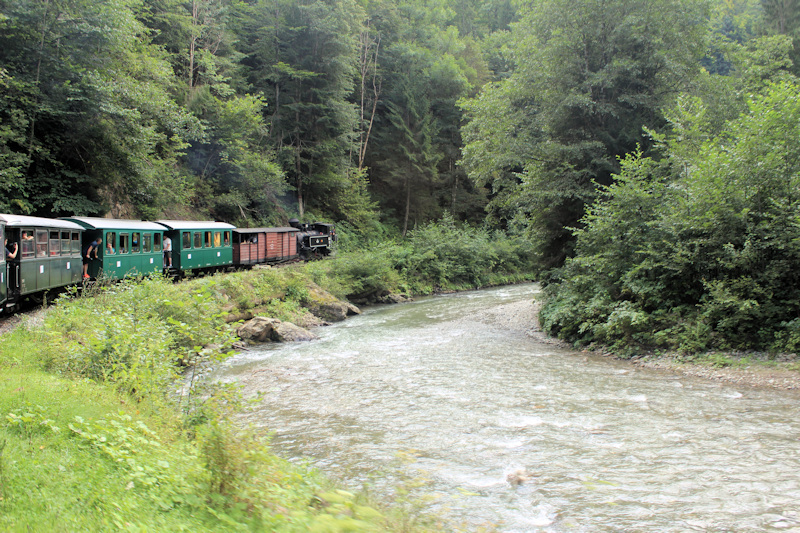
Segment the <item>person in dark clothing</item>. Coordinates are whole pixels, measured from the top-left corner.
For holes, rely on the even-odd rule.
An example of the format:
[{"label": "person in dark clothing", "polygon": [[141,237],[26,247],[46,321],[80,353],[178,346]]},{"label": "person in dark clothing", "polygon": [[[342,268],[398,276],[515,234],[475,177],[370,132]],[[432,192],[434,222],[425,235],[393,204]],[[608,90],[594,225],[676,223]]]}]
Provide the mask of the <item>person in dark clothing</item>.
[{"label": "person in dark clothing", "polygon": [[9,249],[8,244],[8,240],[6,239],[5,238],[4,243],[6,254],[6,260],[12,260],[16,258],[18,250],[18,245],[17,243],[13,243],[13,252]]},{"label": "person in dark clothing", "polygon": [[102,238],[98,237],[87,246],[83,249],[82,253],[83,267],[83,278],[86,279],[91,278],[88,274],[88,266],[91,260],[98,258],[98,249],[102,243]]}]

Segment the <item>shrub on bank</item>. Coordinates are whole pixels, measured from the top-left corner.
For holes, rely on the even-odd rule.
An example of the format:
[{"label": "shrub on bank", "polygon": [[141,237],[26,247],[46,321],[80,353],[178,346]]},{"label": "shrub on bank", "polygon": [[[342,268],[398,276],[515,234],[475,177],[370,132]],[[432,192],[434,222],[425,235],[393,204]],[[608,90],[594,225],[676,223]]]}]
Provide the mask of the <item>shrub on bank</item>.
[{"label": "shrub on bank", "polygon": [[337,254],[336,260],[313,263],[306,268],[313,280],[337,296],[358,300],[373,300],[391,293],[430,294],[439,291],[470,289],[530,279],[534,270],[534,257],[528,242],[520,238],[459,223],[446,214],[441,220],[424,225],[412,231],[404,242],[385,241],[356,248],[350,236],[345,237],[349,244],[346,250]]}]

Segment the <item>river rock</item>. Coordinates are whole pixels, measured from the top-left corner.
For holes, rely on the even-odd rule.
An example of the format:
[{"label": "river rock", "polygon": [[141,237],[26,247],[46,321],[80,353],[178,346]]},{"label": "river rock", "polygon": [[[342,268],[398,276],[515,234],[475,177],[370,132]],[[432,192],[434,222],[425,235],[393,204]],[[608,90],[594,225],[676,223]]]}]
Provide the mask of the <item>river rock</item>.
[{"label": "river rock", "polygon": [[310,288],[308,296],[305,300],[304,305],[312,314],[324,320],[331,322],[344,321],[347,316],[360,314],[360,310],[351,303],[340,300],[318,286],[314,286]]},{"label": "river rock", "polygon": [[279,342],[285,342],[308,341],[316,339],[318,337],[307,330],[289,322],[280,322],[273,331],[272,339]]},{"label": "river rock", "polygon": [[261,317],[256,317],[241,325],[237,330],[237,335],[243,340],[254,343],[271,341],[274,330],[281,321],[275,318]]},{"label": "river rock", "polygon": [[412,299],[400,294],[395,294],[391,293],[377,299],[378,303],[396,304],[408,302],[412,301]]},{"label": "river rock", "polygon": [[261,343],[274,341],[279,342],[310,341],[317,338],[314,334],[296,325],[289,322],[283,322],[278,319],[266,317],[256,317],[241,325],[237,330],[238,336],[244,341],[251,343]]}]

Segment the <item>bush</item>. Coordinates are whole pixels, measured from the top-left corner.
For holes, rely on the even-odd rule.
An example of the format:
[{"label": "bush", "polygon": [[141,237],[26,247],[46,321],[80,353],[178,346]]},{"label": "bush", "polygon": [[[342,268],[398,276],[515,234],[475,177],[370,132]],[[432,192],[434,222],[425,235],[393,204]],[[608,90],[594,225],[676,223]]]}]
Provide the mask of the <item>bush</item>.
[{"label": "bush", "polygon": [[491,233],[484,229],[472,227],[466,224],[457,224],[450,214],[446,214],[440,221],[428,224],[411,232],[408,244],[409,250],[400,266],[406,278],[423,284],[431,283],[435,289],[486,286],[497,274],[510,274],[529,273],[533,270],[532,256],[519,241],[515,241],[500,232]]}]

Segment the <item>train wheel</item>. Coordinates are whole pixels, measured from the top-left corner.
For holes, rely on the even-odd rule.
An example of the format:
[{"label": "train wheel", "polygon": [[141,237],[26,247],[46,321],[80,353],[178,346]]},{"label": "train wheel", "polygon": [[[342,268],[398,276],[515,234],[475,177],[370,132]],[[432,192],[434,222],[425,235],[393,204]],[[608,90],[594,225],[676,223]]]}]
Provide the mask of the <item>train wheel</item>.
[{"label": "train wheel", "polygon": [[47,291],[43,292],[35,293],[29,295],[27,298],[37,305],[42,305],[47,299]]}]

